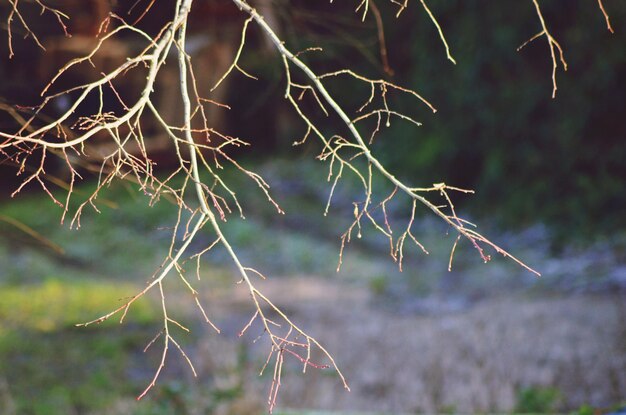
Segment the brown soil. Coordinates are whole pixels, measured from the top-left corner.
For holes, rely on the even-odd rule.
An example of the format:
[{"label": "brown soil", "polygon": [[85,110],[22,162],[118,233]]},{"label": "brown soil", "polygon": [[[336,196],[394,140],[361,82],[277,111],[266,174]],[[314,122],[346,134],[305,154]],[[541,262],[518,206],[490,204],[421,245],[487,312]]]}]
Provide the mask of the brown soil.
[{"label": "brown soil", "polygon": [[[517,293],[475,302],[461,312],[433,314],[402,314],[394,311],[393,305],[372,297],[366,288],[327,279],[302,277],[298,278],[277,278],[259,285],[262,291],[277,302],[292,318],[327,347],[348,379],[352,392],[346,392],[330,370],[309,370],[303,377],[300,365],[287,365],[279,401],[281,407],[328,410],[375,411],[402,413],[454,411],[459,413],[514,410],[521,389],[530,388],[552,388],[558,391],[554,410],[572,410],[585,403],[605,408],[626,398],[626,298],[622,295],[566,295],[533,297]],[[216,307],[219,323],[234,326],[221,336],[211,335],[202,340],[198,356],[200,370],[212,371],[217,387],[243,381],[248,400],[264,401],[270,379],[260,380],[256,377],[267,350],[261,342],[250,345],[251,336],[247,340],[248,365],[237,374],[234,342],[238,341],[235,326],[245,324],[249,307],[245,289],[219,295]]]}]

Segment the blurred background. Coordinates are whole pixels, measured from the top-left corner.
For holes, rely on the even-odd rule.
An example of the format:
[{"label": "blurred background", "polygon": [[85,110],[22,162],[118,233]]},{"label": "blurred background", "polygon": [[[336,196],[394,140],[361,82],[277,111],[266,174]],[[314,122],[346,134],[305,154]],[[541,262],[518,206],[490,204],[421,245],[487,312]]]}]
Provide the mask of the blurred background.
[{"label": "blurred background", "polygon": [[[457,65],[450,63],[435,27],[417,1],[395,19],[395,6],[377,1],[363,23],[354,11],[355,3],[331,4],[292,0],[261,1],[257,3],[293,51],[322,45],[323,51],[302,56],[319,73],[348,67],[370,78],[382,78],[417,91],[438,109],[436,115],[414,99],[390,95],[390,105],[423,123],[421,127],[395,120],[378,134],[372,148],[391,172],[413,186],[426,187],[438,182],[476,190],[470,197],[456,195],[455,205],[460,215],[478,224],[481,232],[543,274],[539,278],[499,256],[486,265],[468,243],[459,243],[451,272],[447,265],[456,234],[423,210],[412,229],[431,254],[409,247],[402,272],[388,255],[388,241],[369,227],[346,249],[341,270],[336,272],[341,235],[352,221],[352,202],[364,198],[357,182],[349,178],[339,184],[328,215],[322,215],[330,189],[326,164],[315,159],[322,147],[311,138],[302,146],[292,146],[307,130],[283,98],[285,81],[282,64],[257,28],[251,27],[240,65],[260,79],[255,81],[235,73],[209,97],[233,108],[209,111],[211,124],[252,144],[230,154],[265,178],[286,215],[277,215],[261,192],[235,169],[224,169],[223,178],[239,195],[247,220],[229,219],[223,230],[245,262],[271,278],[259,284],[262,291],[327,347],[348,379],[352,392],[346,392],[333,372],[313,370],[302,376],[299,362],[288,362],[276,412],[293,414],[533,413],[607,413],[626,406],[626,124],[623,119],[626,112],[626,2],[604,0],[615,34],[609,32],[597,2],[541,2],[546,24],[563,48],[569,70],[557,70],[558,95],[552,100],[550,51],[543,37],[516,51],[517,47],[541,29],[532,2],[439,1],[428,4],[441,25]],[[218,249],[203,258],[198,291],[221,335],[206,327],[185,288],[171,280],[168,298],[171,313],[192,330],[179,336],[199,375],[195,379],[175,350],[170,353],[164,372],[152,392],[138,404],[134,399],[150,381],[161,357],[158,347],[141,352],[162,325],[158,298],[149,297],[135,305],[122,326],[115,321],[80,329],[74,325],[103,315],[140,290],[166,257],[177,212],[166,200],[151,206],[134,183],[118,183],[103,191],[96,202],[100,212],[84,212],[78,231],[59,224],[62,211],[34,184],[11,196],[23,180],[8,156],[0,160],[0,414],[263,414],[272,375],[258,376],[267,348],[254,340],[263,330],[255,326],[241,339],[237,335],[253,312],[225,251]],[[148,4],[131,9],[130,1],[50,1],[73,17],[68,24],[72,37],[67,39],[52,16],[31,2],[20,2],[25,17],[48,49],[43,53],[15,22],[10,60],[5,23],[0,54],[0,131],[16,131],[13,109],[39,104],[41,89],[66,61],[90,51],[101,20],[113,11],[132,22]],[[230,64],[238,46],[244,16],[226,0],[196,0],[191,26],[192,60],[207,90]],[[120,37],[101,50],[91,69],[81,67],[59,80],[59,88],[96,78],[100,70],[113,68],[138,49],[133,38]],[[328,88],[352,112],[368,98],[369,87],[343,79],[329,79]],[[165,176],[176,164],[168,142],[148,120],[145,129],[150,153]],[[176,121],[175,64],[162,73],[155,96],[160,109]],[[76,190],[74,209],[94,190],[96,176],[88,168],[104,144],[96,137],[81,168],[85,179]],[[155,4],[137,26],[155,34],[171,13],[173,0]],[[48,160],[46,177],[54,194],[63,199],[67,173],[62,160]],[[389,206],[390,221],[402,225],[410,215],[410,204],[401,200]],[[132,70],[118,85],[125,98],[132,99],[140,79]],[[329,135],[345,133],[334,118],[318,117],[320,125]],[[206,233],[191,248],[197,253],[214,240]],[[41,117],[58,115],[68,104],[60,101]],[[12,5],[1,5],[0,21],[6,22]],[[391,189],[381,181],[376,196],[383,199]],[[381,46],[380,29],[384,29],[385,54]],[[315,107],[304,101],[303,107],[315,114]],[[195,262],[184,265],[193,276]]]}]

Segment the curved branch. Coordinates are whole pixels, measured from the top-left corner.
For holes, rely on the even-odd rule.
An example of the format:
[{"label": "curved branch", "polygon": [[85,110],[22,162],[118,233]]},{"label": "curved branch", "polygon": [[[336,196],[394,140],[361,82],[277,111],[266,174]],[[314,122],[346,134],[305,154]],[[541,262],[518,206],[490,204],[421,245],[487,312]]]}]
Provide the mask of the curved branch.
[{"label": "curved branch", "polygon": [[[539,276],[541,274],[523,262],[474,231],[467,229],[462,222],[456,219],[456,215],[450,216],[443,212],[441,208],[431,202],[401,181],[388,171],[372,153],[365,141],[353,122],[343,109],[330,94],[321,81],[322,77],[318,76],[314,71],[289,50],[259,13],[244,0],[232,0],[238,7],[250,15],[261,28],[270,38],[281,55],[300,69],[312,83],[326,103],[340,118],[347,128],[369,163],[380,173],[405,194],[418,201],[424,205],[445,222],[452,227],[461,235],[471,242],[478,251],[485,262],[489,260],[480,247],[478,242],[483,242],[495,248],[500,254],[511,259],[529,271]],[[446,188],[446,184],[441,184],[436,189],[443,192]]]}]

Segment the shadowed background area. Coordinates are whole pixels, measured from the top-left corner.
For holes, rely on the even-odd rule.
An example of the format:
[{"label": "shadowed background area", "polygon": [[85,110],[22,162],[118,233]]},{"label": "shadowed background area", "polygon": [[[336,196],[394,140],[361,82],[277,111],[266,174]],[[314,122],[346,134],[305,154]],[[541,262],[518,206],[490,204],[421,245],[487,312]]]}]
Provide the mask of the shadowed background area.
[{"label": "shadowed background area", "polygon": [[[311,408],[336,413],[576,412],[583,414],[608,412],[626,404],[626,292],[625,145],[626,3],[605,0],[615,33],[611,34],[595,1],[541,3],[546,23],[563,48],[569,70],[557,69],[557,99],[551,99],[551,59],[546,39],[541,37],[517,52],[516,48],[541,29],[532,2],[438,1],[428,5],[440,23],[457,64],[448,61],[436,28],[416,1],[396,20],[394,8],[379,0],[363,23],[351,4],[315,4],[304,0],[261,2],[292,51],[323,45],[323,52],[304,53],[302,58],[320,73],[348,67],[371,78],[383,78],[418,91],[439,110],[436,114],[406,97],[390,96],[390,104],[424,124],[420,127],[395,119],[377,135],[372,147],[390,171],[412,185],[427,187],[438,182],[477,190],[477,195],[458,195],[454,202],[460,214],[481,225],[479,230],[544,274],[540,279],[500,258],[484,265],[469,243],[459,245],[451,272],[446,269],[455,234],[422,211],[413,230],[431,255],[411,246],[401,274],[388,254],[388,241],[369,228],[347,248],[341,272],[336,272],[340,236],[352,221],[352,201],[362,198],[357,182],[349,179],[339,184],[328,216],[322,215],[329,191],[326,165],[314,160],[322,147],[311,138],[299,147],[291,146],[306,130],[283,98],[285,79],[282,64],[260,32],[253,26],[239,64],[259,81],[235,73],[214,92],[207,92],[234,59],[244,18],[227,0],[198,0],[190,31],[192,59],[208,97],[231,107],[210,109],[210,124],[252,143],[229,153],[265,178],[287,215],[279,217],[240,172],[227,168],[222,175],[240,197],[248,220],[231,219],[223,228],[244,261],[271,277],[259,286],[329,349],[346,375],[353,391],[346,394],[333,372],[311,370],[302,376],[299,362],[288,362],[277,412],[304,413]],[[58,225],[61,212],[33,182],[14,198],[9,197],[23,179],[7,158],[0,165],[0,414],[256,414],[264,411],[271,374],[257,375],[266,357],[261,328],[254,326],[243,338],[237,336],[252,312],[225,251],[219,249],[205,257],[197,289],[221,335],[207,329],[185,288],[169,282],[171,311],[192,330],[182,341],[200,376],[193,378],[180,358],[171,352],[162,378],[148,397],[137,404],[134,399],[150,380],[160,356],[157,348],[140,353],[161,325],[158,298],[149,298],[132,309],[125,323],[78,329],[73,325],[105,313],[142,288],[167,253],[177,210],[165,200],[151,207],[134,184],[119,184],[105,190],[97,201],[101,213],[85,212],[80,231]],[[25,14],[46,45],[46,54],[14,26],[14,58],[0,61],[0,130],[15,131],[13,109],[40,103],[39,92],[65,61],[89,51],[100,21],[110,10],[129,20],[141,12],[120,1],[51,2],[71,14],[69,40],[51,17],[26,1]],[[103,50],[99,59],[60,80],[60,86],[97,77],[99,71],[120,64],[136,47],[130,37]],[[156,89],[158,107],[176,124],[180,104],[176,94],[177,66],[165,69]],[[170,142],[147,121],[145,128],[150,153],[165,176],[176,163]],[[331,78],[326,86],[352,112],[368,98],[368,86]],[[107,141],[96,136],[79,168],[87,180],[76,189],[76,204],[95,186],[91,171]],[[139,24],[150,33],[157,33],[174,1],[156,4]],[[62,160],[49,159],[47,169],[52,191],[61,198],[68,173]],[[334,117],[324,117],[313,102],[302,102],[328,134],[345,134]],[[129,72],[118,87],[123,100],[134,98],[141,73]],[[389,206],[389,220],[401,223],[410,212],[400,202]],[[105,103],[114,113],[124,108],[113,94]],[[207,233],[192,248],[197,253],[214,239]],[[44,117],[67,108],[68,102],[58,101]],[[2,41],[0,56],[9,56],[8,42]],[[183,265],[195,279],[195,261]],[[5,21],[11,5],[3,5],[0,21]],[[377,198],[391,190],[381,182]]]}]

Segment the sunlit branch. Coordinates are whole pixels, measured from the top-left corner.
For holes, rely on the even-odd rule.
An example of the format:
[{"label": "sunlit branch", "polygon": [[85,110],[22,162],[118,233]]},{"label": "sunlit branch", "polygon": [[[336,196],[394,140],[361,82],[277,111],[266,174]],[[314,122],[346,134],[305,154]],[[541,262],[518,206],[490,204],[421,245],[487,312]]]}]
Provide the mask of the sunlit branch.
[{"label": "sunlit branch", "polygon": [[567,62],[565,61],[563,51],[560,45],[551,34],[548,30],[542,13],[539,5],[538,0],[532,0],[534,6],[542,28],[542,31],[535,35],[518,47],[518,51],[533,41],[542,36],[545,36],[549,46],[552,64],[552,76],[551,76],[553,85],[552,98],[556,98],[557,85],[556,78],[556,73],[558,66],[555,49],[558,51],[560,60],[565,72],[567,69]]},{"label": "sunlit branch", "polygon": [[[355,144],[360,150],[358,154],[362,154],[368,162],[368,166],[372,166],[381,174],[401,191],[424,205],[472,243],[484,261],[488,261],[490,257],[484,254],[479,243],[485,243],[490,246],[496,248],[497,252],[511,259],[531,272],[540,274],[521,261],[475,232],[466,228],[461,221],[456,219],[456,214],[450,215],[398,179],[386,169],[372,153],[354,123],[341,106],[330,94],[322,82],[323,77],[334,76],[345,73],[369,83],[378,83],[382,81],[375,81],[360,77],[351,71],[345,70],[319,76],[298,57],[291,52],[257,11],[243,0],[233,0],[235,4],[251,16],[263,31],[268,35],[283,58],[297,66],[309,80],[329,107],[336,113],[350,132]],[[360,219],[367,210],[372,189],[370,185],[365,184],[366,201],[357,213],[355,223],[360,226]],[[334,158],[337,154],[337,150],[324,138],[323,134],[318,133],[326,148],[330,147],[330,153]],[[432,188],[443,193],[447,186],[442,183]],[[349,241],[350,229],[342,238],[342,248],[346,241]],[[358,170],[356,173],[360,180],[365,182],[364,176]],[[424,99],[416,93],[412,94],[427,103]],[[356,170],[352,164],[343,162]],[[312,123],[307,122],[310,128]],[[305,119],[304,115],[300,112],[301,116]]]}]

